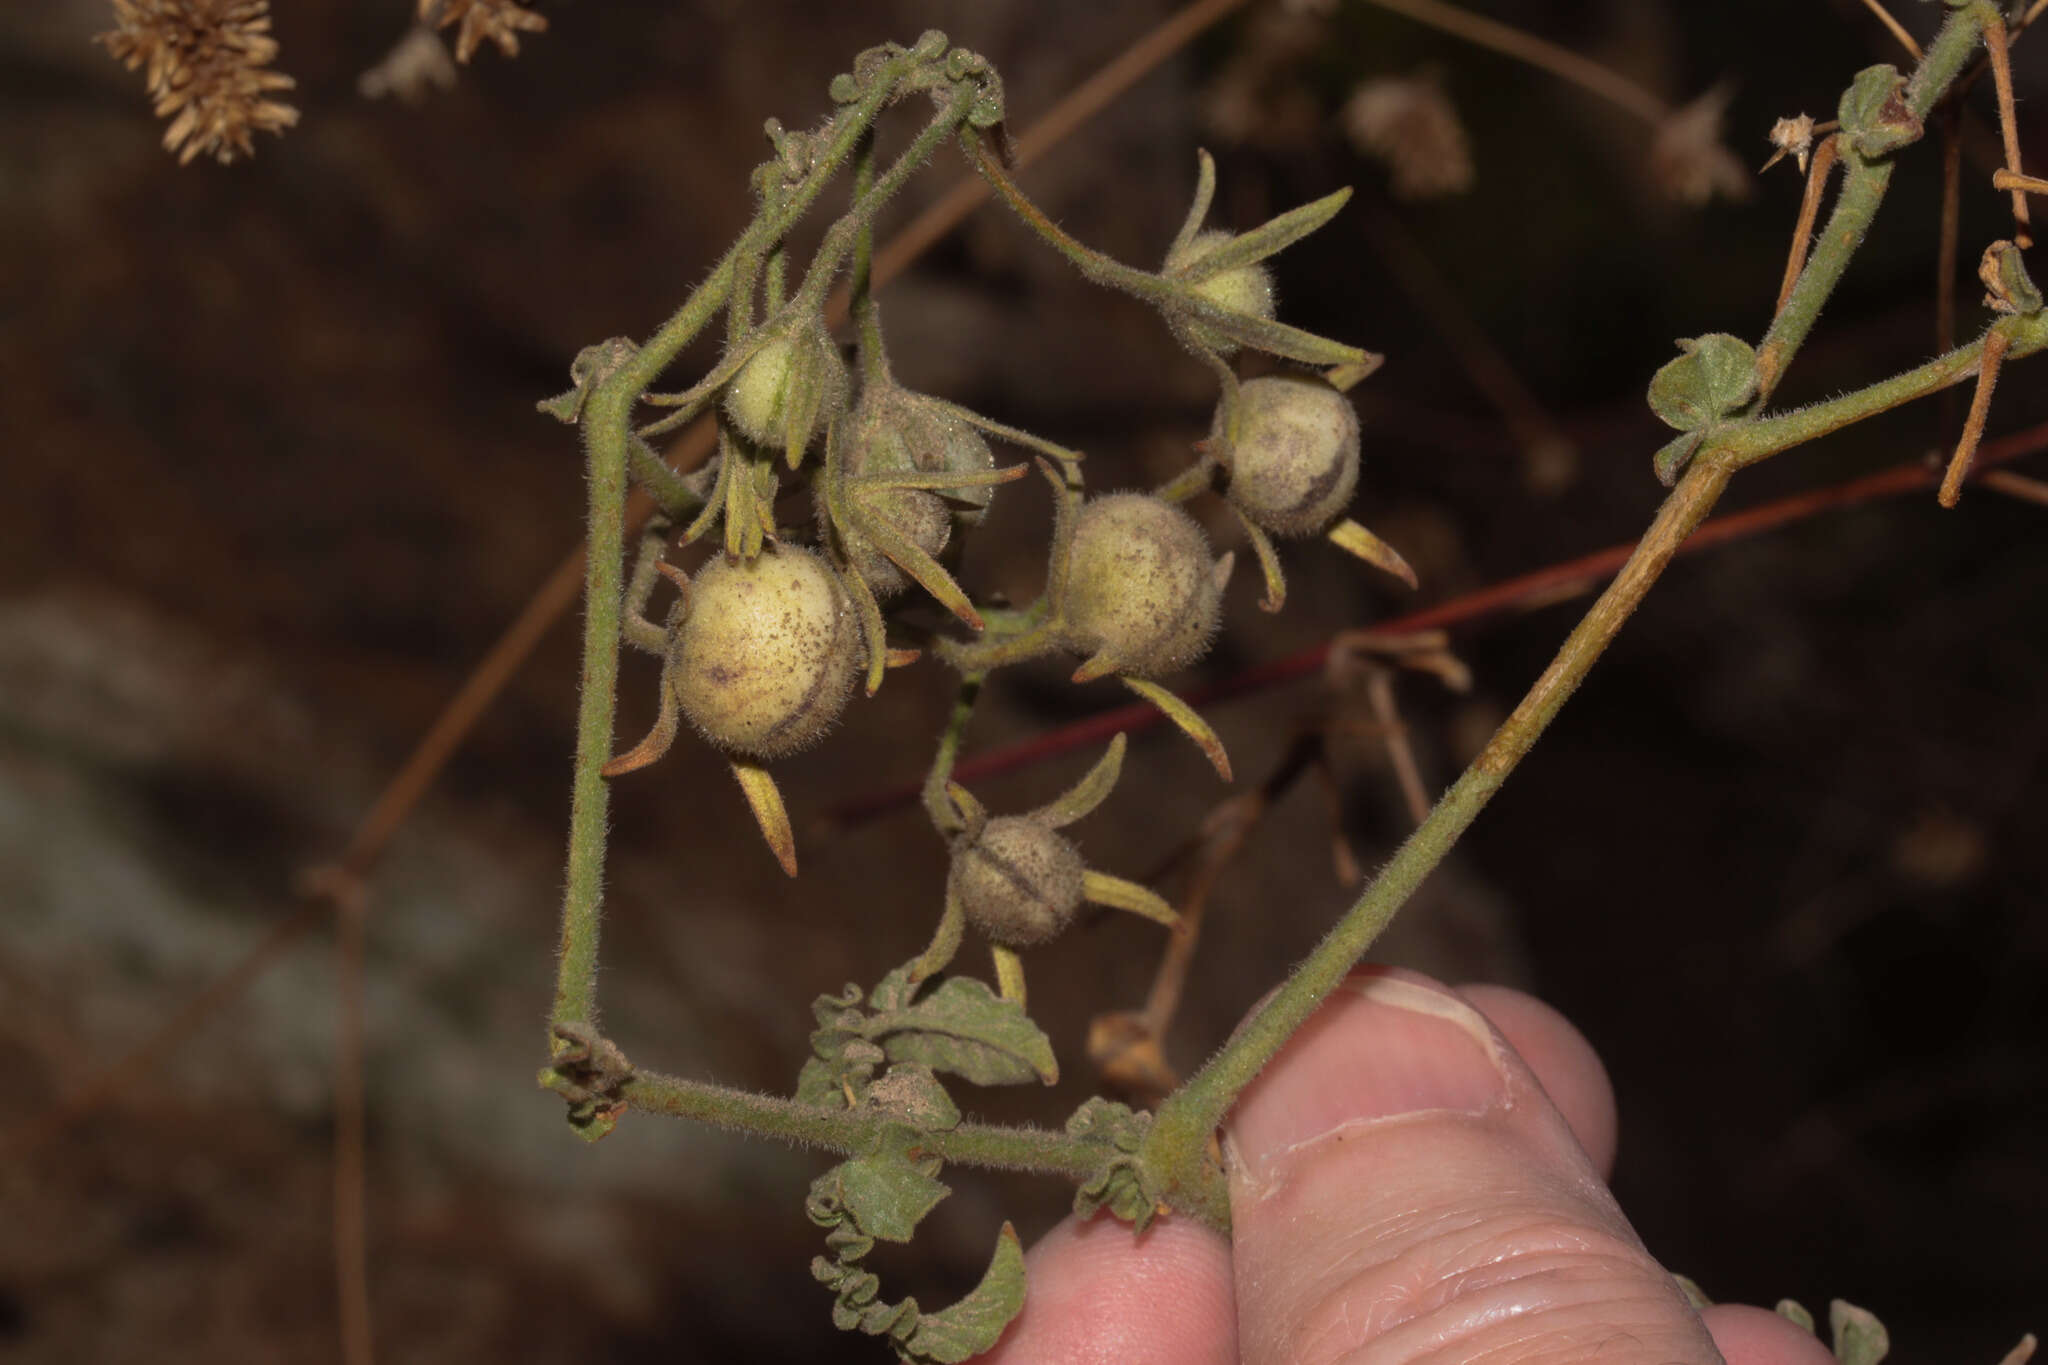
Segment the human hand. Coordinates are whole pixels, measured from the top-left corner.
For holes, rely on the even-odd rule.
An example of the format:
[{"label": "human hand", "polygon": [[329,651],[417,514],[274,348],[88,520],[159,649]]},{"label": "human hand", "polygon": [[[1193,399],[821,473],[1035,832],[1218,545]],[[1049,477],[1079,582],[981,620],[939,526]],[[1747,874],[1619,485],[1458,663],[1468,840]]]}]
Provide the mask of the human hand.
[{"label": "human hand", "polygon": [[1616,1149],[1616,1111],[1606,1074],[1589,1044],[1557,1012],[1521,993],[1485,985],[1455,992],[1413,973],[1370,967],[1355,973],[1242,1096],[1226,1125],[1234,1231],[1232,1242],[1184,1218],[1163,1219],[1141,1237],[1109,1219],[1064,1222],[1030,1251],[1030,1291],[1022,1314],[983,1365],[1171,1362],[1176,1365],[1314,1365],[1319,1362],[1633,1365],[1831,1365],[1832,1355],[1805,1331],[1763,1309],[1728,1305],[1694,1313],[1670,1275],[1644,1249],[1604,1183]]}]

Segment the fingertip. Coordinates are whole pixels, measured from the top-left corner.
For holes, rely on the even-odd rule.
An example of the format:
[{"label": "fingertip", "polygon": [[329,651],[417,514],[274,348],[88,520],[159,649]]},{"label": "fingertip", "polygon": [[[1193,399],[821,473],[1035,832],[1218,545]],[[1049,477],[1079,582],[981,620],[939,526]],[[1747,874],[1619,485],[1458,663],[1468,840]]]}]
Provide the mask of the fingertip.
[{"label": "fingertip", "polygon": [[1706,1308],[1701,1315],[1727,1365],[1834,1365],[1834,1355],[1814,1335],[1775,1312],[1748,1305],[1726,1304]]},{"label": "fingertip", "polygon": [[1485,1014],[1530,1068],[1603,1179],[1611,1177],[1618,1143],[1617,1106],[1610,1078],[1596,1050],[1563,1014],[1537,998],[1507,987],[1475,983],[1457,988],[1459,994]]},{"label": "fingertip", "polygon": [[1141,1234],[1107,1216],[1083,1222],[1070,1215],[1027,1252],[1028,1285],[1024,1308],[992,1353],[976,1359],[983,1365],[1015,1365],[1054,1361],[1086,1365],[1236,1365],[1238,1357],[1230,1251],[1221,1237],[1189,1218],[1162,1218]]}]

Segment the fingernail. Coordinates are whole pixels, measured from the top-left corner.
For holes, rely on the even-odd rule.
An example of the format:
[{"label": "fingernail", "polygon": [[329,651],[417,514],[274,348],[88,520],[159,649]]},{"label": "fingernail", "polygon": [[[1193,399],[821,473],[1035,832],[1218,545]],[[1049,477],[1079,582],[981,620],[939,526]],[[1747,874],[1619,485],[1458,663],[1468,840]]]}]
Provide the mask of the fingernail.
[{"label": "fingernail", "polygon": [[1351,976],[1243,1095],[1225,1126],[1238,1168],[1251,1175],[1291,1150],[1350,1127],[1425,1113],[1483,1114],[1508,1102],[1509,1070],[1496,1034],[1480,1012],[1439,985],[1385,969],[1367,969]]}]

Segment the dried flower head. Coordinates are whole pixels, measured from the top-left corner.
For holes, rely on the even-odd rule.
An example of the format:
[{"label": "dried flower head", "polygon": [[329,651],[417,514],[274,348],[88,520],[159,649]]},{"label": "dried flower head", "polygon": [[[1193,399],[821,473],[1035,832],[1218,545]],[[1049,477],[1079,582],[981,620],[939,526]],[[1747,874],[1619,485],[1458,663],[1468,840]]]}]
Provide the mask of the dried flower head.
[{"label": "dried flower head", "polygon": [[295,85],[291,77],[265,69],[279,49],[269,30],[268,0],[112,0],[117,27],[97,39],[130,70],[146,67],[146,88],[158,117],[171,119],[162,142],[184,165],[203,153],[224,164],[253,153],[252,132],[280,132],[298,122],[298,110],[267,96]]},{"label": "dried flower head", "polygon": [[414,25],[377,64],[361,73],[357,82],[358,93],[369,100],[394,95],[406,104],[414,104],[425,98],[431,89],[450,89],[456,84],[456,70],[445,45],[436,33],[423,25]]},{"label": "dried flower head", "polygon": [[1392,173],[1392,193],[1403,199],[1432,198],[1468,190],[1474,177],[1468,138],[1454,107],[1433,73],[1377,78],[1359,86],[1344,106],[1341,117],[1346,132],[1358,150],[1386,162]]},{"label": "dried flower head", "polygon": [[1788,155],[1792,156],[1801,174],[1806,174],[1815,139],[1816,123],[1810,115],[1801,114],[1795,117],[1778,119],[1768,134],[1768,139],[1776,150],[1761,169],[1766,170]]},{"label": "dried flower head", "polygon": [[520,32],[544,32],[548,26],[545,17],[508,0],[419,0],[419,19],[433,28],[445,28],[460,23],[455,52],[456,61],[466,64],[482,41],[489,40],[509,59],[518,53]]},{"label": "dried flower head", "polygon": [[1652,174],[1657,184],[1669,197],[1692,205],[1702,204],[1718,193],[1734,201],[1748,198],[1752,181],[1744,164],[1721,141],[1722,123],[1733,92],[1725,85],[1713,88],[1688,105],[1672,112],[1656,131],[1651,154]]}]

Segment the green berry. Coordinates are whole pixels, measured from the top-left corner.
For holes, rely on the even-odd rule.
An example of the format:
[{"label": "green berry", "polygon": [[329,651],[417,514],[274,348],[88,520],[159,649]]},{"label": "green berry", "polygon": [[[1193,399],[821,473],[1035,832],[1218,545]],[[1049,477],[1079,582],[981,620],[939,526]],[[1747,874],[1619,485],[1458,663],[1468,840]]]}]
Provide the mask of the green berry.
[{"label": "green berry", "polygon": [[[1276,304],[1272,277],[1264,265],[1257,262],[1207,276],[1191,284],[1194,294],[1225,309],[1267,320],[1275,318]],[[1234,235],[1220,229],[1198,233],[1186,246],[1170,254],[1163,270],[1168,277],[1183,275],[1212,251],[1232,240]],[[1222,355],[1229,356],[1239,350],[1239,342],[1200,322],[1190,322],[1187,327],[1197,342]]]},{"label": "green berry", "polygon": [[977,838],[956,846],[949,871],[949,893],[958,900],[968,919],[991,942],[1013,948],[1035,947],[1056,937],[1072,920],[1082,900],[1084,869],[1080,854],[1071,842],[1044,823],[1027,816],[1003,816],[990,819]]},{"label": "green berry", "polygon": [[[1309,535],[1321,531],[1352,501],[1361,465],[1358,417],[1346,396],[1318,377],[1279,375],[1249,380],[1239,387],[1237,439],[1230,442],[1231,472],[1227,498],[1254,523],[1279,535]],[[1222,411],[1219,407],[1210,436],[1221,445]]]},{"label": "green berry", "polygon": [[810,746],[822,737],[843,710],[862,655],[857,621],[840,582],[822,556],[803,548],[780,546],[742,563],[715,556],[692,581],[688,607],[670,635],[666,679],[684,713],[708,741],[728,751],[760,759],[779,758]]},{"label": "green berry", "polygon": [[1221,587],[1203,530],[1182,510],[1150,495],[1123,492],[1086,502],[1075,520],[1063,612],[1066,628],[1063,643],[1082,654],[1106,654],[1122,673],[1144,678],[1169,673],[1193,663],[1205,652],[1219,619]]}]

